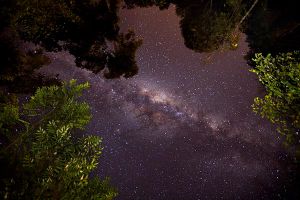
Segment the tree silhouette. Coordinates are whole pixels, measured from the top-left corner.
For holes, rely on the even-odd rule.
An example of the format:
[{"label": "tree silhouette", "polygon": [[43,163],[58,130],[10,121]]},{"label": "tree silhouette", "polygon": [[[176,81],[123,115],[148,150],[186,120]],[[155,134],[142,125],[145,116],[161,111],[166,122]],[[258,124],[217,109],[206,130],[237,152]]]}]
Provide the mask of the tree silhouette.
[{"label": "tree silhouette", "polygon": [[[14,4],[6,7],[13,6],[15,14],[11,15],[9,28],[15,30],[22,40],[31,42],[44,48],[48,51],[59,51],[64,50],[69,52],[75,56],[75,61],[78,67],[86,68],[97,73],[108,67],[108,73],[113,74],[109,77],[129,76],[137,73],[135,62],[128,62],[122,66],[118,63],[113,64],[108,64],[108,60],[112,60],[113,55],[117,55],[125,60],[135,60],[135,50],[141,45],[141,40],[136,38],[134,34],[128,33],[131,35],[128,39],[119,32],[119,20],[118,13],[120,6],[120,0],[95,1],[67,0],[47,0],[43,1],[35,0],[13,0]],[[113,44],[117,46],[124,46],[125,42],[128,46],[135,46],[135,48],[131,48],[126,51],[132,51],[125,54],[125,51],[114,52],[116,50],[109,47]],[[123,67],[129,64],[133,64],[134,66]],[[6,10],[1,8],[2,13]],[[116,44],[119,42],[123,42],[123,44]]]}]

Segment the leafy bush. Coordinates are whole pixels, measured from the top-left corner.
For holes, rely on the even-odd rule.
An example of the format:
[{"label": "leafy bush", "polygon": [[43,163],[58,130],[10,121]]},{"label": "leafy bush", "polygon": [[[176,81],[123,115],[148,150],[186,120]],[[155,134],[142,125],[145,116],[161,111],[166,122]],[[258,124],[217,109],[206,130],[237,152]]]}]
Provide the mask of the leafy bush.
[{"label": "leafy bush", "polygon": [[0,129],[1,131],[0,162],[2,169],[0,173],[1,179],[0,195],[4,199],[112,199],[116,196],[116,192],[109,184],[108,179],[101,180],[97,177],[90,177],[90,173],[97,167],[98,161],[102,150],[101,143],[101,138],[94,136],[81,136],[73,134],[75,130],[82,129],[91,120],[90,110],[88,104],[77,101],[84,90],[89,87],[89,83],[77,84],[75,80],[71,81],[60,86],[54,86],[39,88],[26,105],[20,108],[15,104],[3,103],[0,109]]},{"label": "leafy bush", "polygon": [[280,54],[274,57],[269,54],[266,57],[261,54],[256,54],[254,59],[253,59],[256,64],[256,68],[251,71],[258,75],[259,81],[266,87],[267,95],[263,98],[257,97],[254,102],[253,108],[255,112],[268,119],[273,123],[278,124],[278,131],[284,135],[286,139],[286,144],[292,144],[299,147],[300,145],[299,135],[300,129],[300,52],[293,52],[289,53]]}]

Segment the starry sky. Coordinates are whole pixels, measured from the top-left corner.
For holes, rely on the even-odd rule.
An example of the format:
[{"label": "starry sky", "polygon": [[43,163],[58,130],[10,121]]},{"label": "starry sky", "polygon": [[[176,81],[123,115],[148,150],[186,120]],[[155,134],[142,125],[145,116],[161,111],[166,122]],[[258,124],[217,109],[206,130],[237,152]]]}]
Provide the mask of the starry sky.
[{"label": "starry sky", "polygon": [[137,62],[140,69],[138,75],[129,79],[107,80],[88,71],[75,67],[74,58],[66,52],[48,54],[53,63],[43,68],[42,72],[48,74],[55,71],[63,81],[73,78],[91,83],[91,88],[85,93],[84,98],[91,106],[93,118],[87,129],[87,134],[96,134],[103,138],[104,151],[95,175],[102,177],[109,176],[113,185],[117,186],[119,193],[118,199],[175,199],[281,199],[292,182],[289,178],[291,169],[289,154],[281,145],[282,141],[271,124],[253,113],[251,107],[254,97],[264,95],[264,91],[254,74],[250,72],[244,57],[248,50],[244,34],[236,51],[222,50],[212,53],[200,54],[186,48],[180,32],[179,21],[173,6],[163,11],[153,7],[128,10],[121,10],[120,16],[122,32],[132,28],[139,37],[143,39],[143,44],[137,53]]}]

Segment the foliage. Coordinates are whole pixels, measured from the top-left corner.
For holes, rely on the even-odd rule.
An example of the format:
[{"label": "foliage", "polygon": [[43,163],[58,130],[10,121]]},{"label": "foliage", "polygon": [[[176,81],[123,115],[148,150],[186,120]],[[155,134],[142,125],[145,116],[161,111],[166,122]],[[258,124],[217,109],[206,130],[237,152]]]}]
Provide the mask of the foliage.
[{"label": "foliage", "polygon": [[130,31],[126,34],[121,34],[118,39],[114,47],[115,53],[110,55],[108,59],[108,72],[104,74],[106,78],[118,78],[123,75],[126,78],[132,77],[138,73],[138,67],[135,60],[135,54],[137,50],[142,44],[142,40],[137,40],[135,39],[135,35],[133,31]]},{"label": "foliage", "polygon": [[[19,109],[17,105],[18,103],[16,97],[13,95],[8,95],[3,92],[0,91],[0,134],[1,132],[3,136],[8,137],[9,137],[10,130],[12,130],[14,126],[18,123],[19,115]],[[11,102],[9,104],[5,103],[7,102]]]},{"label": "foliage", "polygon": [[251,2],[243,0],[218,0],[220,1],[204,0],[200,1],[194,0],[187,0],[183,1],[173,0],[125,0],[127,8],[143,7],[156,6],[162,9],[168,8],[173,3],[176,7],[176,12],[180,18],[180,24],[182,35],[184,39],[186,47],[187,47],[197,52],[210,52],[218,49],[225,44],[225,45],[230,44],[232,49],[236,48],[238,38],[237,34],[239,22]]},{"label": "foliage", "polygon": [[15,37],[11,33],[9,34],[0,34],[0,48],[1,52],[0,57],[1,62],[0,73],[0,80],[13,80],[16,75],[20,70],[20,65],[21,62],[19,58],[20,58],[21,54],[16,45],[14,41]]},{"label": "foliage", "polygon": [[123,75],[129,78],[128,74],[137,74],[136,66],[130,66],[136,62],[127,62],[121,65],[119,64],[124,59],[130,60],[135,59],[135,51],[140,46],[141,40],[136,39],[134,34],[128,33],[132,35],[125,42],[135,47],[130,49],[125,50],[130,53],[125,53],[118,57],[115,57],[114,60],[121,59],[121,61],[109,63],[112,59],[109,58],[119,53],[110,48],[112,43],[116,44],[124,39],[123,34],[119,34],[119,24],[118,12],[120,5],[120,0],[95,1],[85,0],[45,0],[41,1],[37,0],[16,0],[17,5],[16,13],[12,20],[13,27],[19,34],[23,40],[35,43],[40,45],[49,51],[57,51],[66,50],[75,56],[75,62],[78,67],[86,68],[96,73],[101,71],[107,67],[109,73],[113,73],[108,77],[119,77]]},{"label": "foliage", "polygon": [[182,19],[181,19],[180,23],[182,34],[185,40],[185,45],[189,48],[194,50],[198,52],[210,52],[218,49],[225,44],[232,42],[231,37],[234,33],[239,21],[242,17],[245,11],[246,3],[241,0],[223,0],[221,1],[204,1],[196,3],[190,4],[179,4],[177,7],[177,12]]},{"label": "foliage", "polygon": [[167,9],[172,1],[170,0],[124,0],[125,3],[127,8],[144,7],[158,6],[161,9]]},{"label": "foliage", "polygon": [[[227,34],[234,29],[234,23],[230,20],[230,16],[225,13],[206,11],[208,12],[198,12],[202,14],[195,16],[188,16],[189,14],[186,15],[181,22],[182,34],[185,39],[185,45],[189,48],[194,50],[198,52],[210,52],[219,48],[221,44],[223,44],[228,38]],[[192,12],[187,12],[190,13]]]},{"label": "foliage", "polygon": [[0,120],[1,140],[0,163],[2,167],[1,174],[0,190],[1,198],[7,199],[111,199],[116,196],[116,192],[109,184],[108,179],[102,180],[96,177],[92,178],[90,174],[97,166],[99,157],[102,150],[100,137],[94,136],[81,136],[75,134],[77,129],[82,129],[89,121],[91,117],[89,107],[86,103],[79,102],[78,99],[84,90],[90,86],[86,83],[77,85],[75,80],[71,80],[68,84],[66,82],[61,87],[55,86],[45,87],[38,89],[36,93],[31,97],[30,101],[21,108],[16,105],[7,103],[1,106]]},{"label": "foliage", "polygon": [[32,48],[28,50],[23,48],[21,44],[15,31],[11,30],[4,30],[0,35],[0,49],[1,53],[0,56],[1,63],[0,70],[0,85],[12,92],[34,92],[37,87],[43,85],[58,84],[58,80],[54,78],[49,77],[47,78],[42,75],[34,72],[44,65],[49,64],[50,61],[48,57],[44,55],[43,50],[39,48]]},{"label": "foliage", "polygon": [[1,61],[0,76],[0,81],[13,81],[17,77],[21,76],[25,74],[30,74],[36,69],[37,69],[43,65],[49,63],[49,59],[43,55],[42,49],[37,49],[30,51],[24,50],[24,47],[20,47],[21,43],[17,33],[11,26],[11,22],[13,19],[14,13],[16,9],[16,1],[4,0],[0,2],[0,18],[1,22],[0,33],[0,48],[1,52],[0,57]]},{"label": "foliage", "polygon": [[300,126],[300,52],[293,52],[291,53],[283,53],[274,57],[269,54],[266,57],[261,54],[256,54],[254,60],[256,67],[251,71],[257,74],[260,82],[266,87],[267,95],[263,98],[256,97],[253,107],[254,111],[274,123],[278,125],[278,131],[285,136],[287,144],[293,144],[299,146],[300,144],[299,136]]},{"label": "foliage", "polygon": [[[286,52],[291,52],[295,50],[299,50],[300,46],[300,18],[298,6],[297,1],[291,0],[287,0],[283,3],[279,1],[265,0],[260,0],[257,5],[254,9],[252,13],[246,21],[245,32],[247,35],[247,41],[250,47],[253,52],[259,52],[265,54],[271,53],[276,54]],[[253,57],[255,55],[249,55],[249,57]]]},{"label": "foliage", "polygon": [[14,7],[14,1],[12,0],[1,0],[0,3],[0,32],[4,30],[3,29],[9,25],[12,15],[13,5]]}]

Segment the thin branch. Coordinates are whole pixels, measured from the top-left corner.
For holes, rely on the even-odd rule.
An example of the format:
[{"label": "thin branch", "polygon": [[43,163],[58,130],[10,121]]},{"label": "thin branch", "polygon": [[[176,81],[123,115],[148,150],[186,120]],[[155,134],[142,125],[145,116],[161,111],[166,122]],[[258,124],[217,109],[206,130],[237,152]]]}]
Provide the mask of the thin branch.
[{"label": "thin branch", "polygon": [[240,21],[238,25],[239,27],[251,12],[255,6],[258,2],[260,0],[255,0],[255,1],[247,12]]}]

